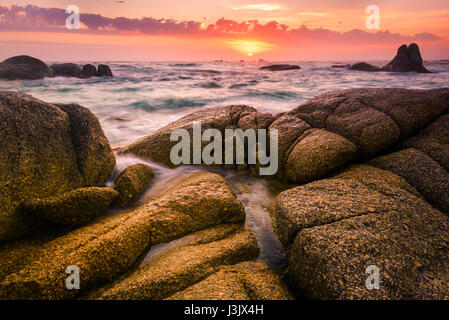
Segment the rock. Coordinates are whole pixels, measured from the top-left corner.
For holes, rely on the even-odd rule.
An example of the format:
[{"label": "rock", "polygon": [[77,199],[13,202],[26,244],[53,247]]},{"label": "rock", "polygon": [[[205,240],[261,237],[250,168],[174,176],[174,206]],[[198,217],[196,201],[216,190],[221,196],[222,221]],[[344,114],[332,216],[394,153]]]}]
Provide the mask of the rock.
[{"label": "rock", "polygon": [[261,261],[253,262],[248,261],[234,265],[221,267],[219,271],[187,289],[171,296],[166,300],[291,300],[292,297],[288,290],[279,278],[270,268],[266,263]]},{"label": "rock", "polygon": [[277,71],[296,70],[302,69],[301,68],[301,67],[297,65],[281,64],[273,64],[275,65],[271,65],[263,66],[259,68],[260,70]]},{"label": "rock", "polygon": [[372,89],[353,89],[330,92],[320,95],[306,102],[292,110],[283,114],[283,116],[293,116],[304,121],[315,128],[323,128],[329,131],[340,135],[352,142],[358,147],[360,158],[368,157],[386,149],[401,139],[407,137],[414,131],[426,125],[448,110],[449,104],[449,89],[419,90],[395,89]]},{"label": "rock", "polygon": [[449,172],[449,113],[440,117],[423,129],[416,135],[409,138],[403,142],[403,146],[407,148],[413,148],[418,149],[428,155],[434,160],[439,163],[442,168],[447,172]]},{"label": "rock", "polygon": [[[131,267],[149,246],[171,241],[193,232],[225,223],[243,223],[245,216],[243,207],[224,179],[217,174],[199,173],[184,178],[140,208],[102,217],[64,235],[57,234],[53,236],[22,241],[18,241],[0,246],[0,258],[8,262],[0,265],[0,299],[65,299],[74,298],[77,294],[86,293],[94,287],[111,281]],[[228,249],[222,247],[226,242],[213,246],[214,250],[222,250],[222,259],[230,259],[230,252],[235,252],[235,257],[241,256],[241,259],[251,259],[245,252],[251,253],[251,257],[257,255],[257,248],[253,237],[246,231],[236,236],[235,246],[226,244]],[[67,267],[74,265],[80,269],[81,290],[67,290],[65,284]],[[205,238],[220,237],[224,238],[238,227],[229,229],[217,230],[202,238],[205,243],[213,241]],[[206,251],[200,250],[201,254],[208,255]],[[190,251],[185,256],[190,259]],[[239,247],[241,242],[241,250],[233,249]]]},{"label": "rock", "polygon": [[154,176],[153,170],[148,166],[144,164],[137,164],[129,167],[122,171],[115,181],[114,187],[120,194],[118,205],[123,206],[129,205],[137,199],[147,188],[151,182]]},{"label": "rock", "polygon": [[409,184],[415,187],[424,197],[428,201],[437,208],[442,211],[449,214],[449,174],[435,161],[424,153],[418,150],[410,148],[371,160],[369,164],[378,167],[382,169],[391,171],[407,180]]},{"label": "rock", "polygon": [[88,78],[93,77],[97,75],[97,69],[94,65],[90,64],[85,64],[87,65],[84,65],[80,73],[80,77],[83,78]]},{"label": "rock", "polygon": [[105,182],[114,168],[115,162],[115,157],[97,119],[89,110],[79,106],[72,108],[45,103],[28,95],[12,92],[0,91],[0,138],[3,142],[0,146],[0,211],[0,241],[12,239],[28,233],[40,226],[39,220],[35,217],[18,211],[19,204],[26,200],[50,197],[79,188],[101,184]]},{"label": "rock", "polygon": [[337,65],[332,65],[331,68],[348,68],[352,65],[349,64],[345,64],[341,65],[342,64],[335,64]]},{"label": "rock", "polygon": [[396,55],[391,62],[386,65],[382,68],[382,71],[399,72],[410,72],[412,71],[420,73],[429,73],[429,71],[424,67],[423,62],[418,45],[413,43],[407,47],[405,44],[399,47]]},{"label": "rock", "polygon": [[[275,229],[287,251],[289,266],[285,273],[285,281],[296,294],[315,299],[447,299],[449,295],[447,288],[449,281],[448,269],[449,265],[449,217],[443,214],[426,203],[402,178],[382,170],[366,166],[356,166],[332,178],[314,182],[282,192],[276,199],[274,212]],[[378,266],[380,270],[380,290],[367,290],[365,283],[367,277],[366,268],[372,265]]]},{"label": "rock", "polygon": [[12,80],[19,79],[42,79],[48,76],[52,76],[52,72],[48,66],[42,61],[38,59],[24,55],[9,58],[0,63],[0,78]]},{"label": "rock", "polygon": [[80,66],[78,64],[72,63],[64,63],[60,64],[54,64],[49,67],[52,69],[55,76],[74,77],[79,77],[82,70]]},{"label": "rock", "polygon": [[26,201],[22,205],[22,209],[29,213],[34,214],[42,218],[58,224],[79,225],[84,223],[101,214],[111,206],[119,197],[119,193],[113,189],[107,188],[90,187],[88,188],[80,188],[60,195],[42,199],[34,199]]},{"label": "rock", "polygon": [[288,181],[302,184],[322,177],[332,171],[338,168],[352,160],[357,152],[357,148],[353,143],[338,135],[321,129],[310,129],[303,134],[290,148],[289,152],[287,152],[287,158],[285,166],[285,176]]},{"label": "rock", "polygon": [[100,64],[98,67],[97,76],[102,77],[113,77],[112,71],[108,65]]},{"label": "rock", "polygon": [[[170,161],[170,154],[172,147],[176,145],[179,141],[170,141],[170,136],[173,130],[178,129],[185,129],[189,132],[192,140],[193,121],[201,121],[201,126],[202,132],[210,128],[214,128],[222,132],[226,129],[230,129],[241,128],[245,130],[249,128],[258,129],[267,129],[274,119],[271,115],[257,112],[257,110],[251,107],[239,105],[234,106],[218,107],[204,109],[186,116],[133,143],[125,147],[118,150],[119,154],[131,153],[143,158],[164,164],[170,167],[176,166]],[[191,155],[192,151],[193,142],[191,143]],[[209,143],[204,142],[203,147]]]},{"label": "rock", "polygon": [[349,67],[350,70],[364,71],[368,71],[373,72],[381,71],[381,68],[378,67],[364,62],[358,62],[360,63],[356,63],[350,66]]},{"label": "rock", "polygon": [[133,272],[102,288],[88,295],[88,299],[116,300],[120,299],[143,300],[158,300],[166,298],[175,293],[191,286],[217,271],[222,266],[236,263],[257,257],[259,251],[256,240],[249,230],[238,230],[242,228],[234,225],[224,225],[195,233],[183,239],[179,239],[179,243],[146,261]]}]

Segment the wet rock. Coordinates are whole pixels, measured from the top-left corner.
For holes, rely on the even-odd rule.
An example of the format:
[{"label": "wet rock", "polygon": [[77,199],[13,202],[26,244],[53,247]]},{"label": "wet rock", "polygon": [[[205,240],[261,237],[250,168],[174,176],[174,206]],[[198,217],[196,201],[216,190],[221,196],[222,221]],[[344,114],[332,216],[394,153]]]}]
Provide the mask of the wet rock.
[{"label": "wet rock", "polygon": [[[447,288],[448,283],[449,251],[449,218],[428,204],[400,177],[382,170],[366,166],[356,166],[332,178],[313,182],[306,185],[285,191],[277,197],[274,211],[275,229],[287,251],[289,266],[285,273],[285,281],[296,294],[317,299],[443,299],[449,296]],[[365,283],[368,276],[365,272],[367,267],[373,265],[378,266],[380,270],[380,290],[367,290]]]},{"label": "wet rock", "polygon": [[80,66],[78,64],[72,63],[64,63],[60,64],[54,64],[49,67],[52,69],[55,76],[74,77],[79,77],[82,70]]},{"label": "wet rock", "polygon": [[378,167],[382,169],[391,171],[407,180],[413,186],[424,196],[424,198],[437,208],[442,211],[449,214],[449,174],[435,161],[424,153],[416,149],[410,148],[371,160],[369,164]]},{"label": "wet rock", "polygon": [[100,64],[99,66],[98,64],[97,76],[102,77],[113,77],[113,75],[111,69],[108,65]]},{"label": "wet rock", "polygon": [[79,75],[82,78],[88,78],[93,77],[97,75],[97,69],[94,65],[90,64],[85,64],[87,65],[84,65]]},{"label": "wet rock", "polygon": [[79,225],[84,223],[101,214],[114,204],[119,197],[119,193],[113,189],[109,188],[90,187],[88,188],[80,188],[60,195],[42,199],[34,199],[26,201],[22,205],[22,209],[31,214],[34,214],[42,218],[58,224]]},{"label": "wet rock", "polygon": [[26,200],[50,197],[82,187],[97,185],[105,182],[109,176],[115,164],[115,159],[109,144],[96,118],[89,110],[79,106],[71,108],[60,105],[49,104],[24,94],[2,91],[0,95],[0,138],[3,142],[0,146],[0,192],[2,196],[0,200],[0,241],[11,239],[26,234],[39,227],[41,223],[35,216],[28,215],[18,211],[19,204]]},{"label": "wet rock", "polygon": [[147,188],[151,182],[154,176],[153,170],[148,166],[144,164],[138,164],[128,167],[122,171],[115,181],[114,188],[116,190],[121,194],[118,201],[118,205],[123,206],[129,205],[137,199]]},{"label": "wet rock", "polygon": [[247,261],[234,265],[221,267],[219,271],[187,289],[171,296],[166,300],[290,300],[292,297],[288,290],[276,274],[270,268],[265,262],[251,262]]},{"label": "wet rock", "polygon": [[277,71],[297,70],[301,69],[301,67],[297,65],[281,64],[273,64],[275,65],[271,65],[263,66],[259,68],[260,70]]},{"label": "wet rock", "polygon": [[404,44],[399,47],[396,55],[391,62],[386,65],[382,68],[382,71],[399,72],[410,72],[412,71],[420,73],[429,73],[429,71],[424,67],[423,62],[418,45],[413,43],[408,46]]},{"label": "wet rock", "polygon": [[381,68],[378,67],[364,62],[358,62],[360,63],[356,63],[350,66],[349,67],[350,70],[364,71],[368,71],[373,72],[381,71]]},{"label": "wet rock", "polygon": [[403,146],[407,148],[413,148],[418,149],[428,155],[442,166],[442,168],[449,172],[449,113],[440,117],[423,129],[416,135],[409,138],[403,142]]},{"label": "wet rock", "polygon": [[[223,135],[225,129],[246,128],[259,129],[267,129],[274,119],[271,115],[257,112],[257,110],[251,107],[239,105],[234,106],[218,107],[204,109],[186,116],[129,145],[118,150],[119,154],[131,153],[143,158],[164,164],[170,167],[176,166],[170,161],[170,154],[172,147],[176,145],[179,141],[170,141],[170,136],[174,129],[185,129],[189,132],[192,140],[193,121],[201,121],[201,126],[202,132],[210,128],[218,129]],[[191,156],[193,153],[193,144],[191,139]],[[203,142],[203,148],[209,142]]]},{"label": "wet rock", "polygon": [[[0,245],[0,258],[5,257],[8,262],[5,266],[0,265],[0,299],[69,299],[98,285],[112,281],[131,267],[149,246],[173,240],[193,232],[224,223],[243,223],[245,217],[243,207],[224,179],[217,174],[199,173],[184,178],[154,199],[139,208],[112,215],[101,217],[69,233],[48,238],[40,238]],[[222,259],[231,259],[229,252],[235,250],[237,256],[247,259],[257,254],[257,246],[253,237],[246,231],[235,236],[242,245],[243,250],[229,249],[237,246],[229,245],[226,250],[225,242],[216,245],[214,250],[223,250]],[[66,268],[73,265],[80,269],[81,290],[67,290],[65,283],[67,277]],[[224,238],[232,232],[223,230],[214,232],[207,237],[201,238],[205,243],[213,241],[208,239],[219,237]],[[207,254],[203,249],[199,254]],[[190,252],[185,255],[191,257]]]},{"label": "wet rock", "polygon": [[87,298],[114,300],[120,299],[145,300],[151,299],[158,300],[166,298],[175,293],[191,286],[217,271],[220,266],[232,264],[257,257],[259,251],[256,240],[249,231],[235,225],[224,225],[195,233],[181,240],[179,244],[172,247],[166,251],[144,263],[138,269],[107,286],[90,294]]},{"label": "wet rock", "polygon": [[9,58],[0,63],[0,78],[12,80],[19,79],[42,79],[48,76],[52,76],[52,72],[50,68],[42,61],[38,59],[24,55]]},{"label": "wet rock", "polygon": [[357,152],[357,148],[353,143],[338,135],[321,129],[310,129],[303,134],[290,148],[290,150],[287,154],[287,158],[285,166],[285,176],[288,181],[298,183],[305,183],[322,177],[328,173],[338,168],[352,160]]}]

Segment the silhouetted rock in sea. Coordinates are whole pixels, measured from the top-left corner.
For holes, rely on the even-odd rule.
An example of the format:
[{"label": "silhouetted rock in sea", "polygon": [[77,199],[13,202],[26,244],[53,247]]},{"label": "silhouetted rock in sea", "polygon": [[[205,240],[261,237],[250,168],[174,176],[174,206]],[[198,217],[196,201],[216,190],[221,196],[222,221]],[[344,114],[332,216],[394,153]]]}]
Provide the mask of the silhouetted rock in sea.
[{"label": "silhouetted rock in sea", "polygon": [[53,72],[54,76],[75,77],[79,77],[82,69],[81,68],[78,64],[70,63],[64,63],[60,64],[54,64],[49,67],[53,70]]},{"label": "silhouetted rock in sea", "polygon": [[0,78],[12,80],[21,79],[42,79],[53,75],[52,70],[41,60],[25,55],[8,58],[1,63],[0,64]]},{"label": "silhouetted rock in sea", "polygon": [[408,48],[405,44],[399,47],[396,55],[390,63],[381,68],[364,62],[354,64],[349,67],[350,70],[369,71],[374,72],[378,71],[397,72],[409,72],[426,73],[430,72],[424,67],[423,62],[418,45],[413,43],[408,46]]},{"label": "silhouetted rock in sea", "polygon": [[23,79],[42,79],[46,77],[60,76],[69,77],[87,78],[96,76],[103,77],[113,77],[112,71],[108,65],[99,65],[97,69],[93,64],[87,64],[82,67],[80,65],[73,63],[66,63],[54,64],[49,67],[41,60],[28,56],[17,56],[7,59],[0,64],[0,78],[12,80]]},{"label": "silhouetted rock in sea", "polygon": [[301,69],[301,67],[297,65],[281,64],[275,64],[273,65],[263,66],[259,68],[260,70],[277,71],[297,70]]}]

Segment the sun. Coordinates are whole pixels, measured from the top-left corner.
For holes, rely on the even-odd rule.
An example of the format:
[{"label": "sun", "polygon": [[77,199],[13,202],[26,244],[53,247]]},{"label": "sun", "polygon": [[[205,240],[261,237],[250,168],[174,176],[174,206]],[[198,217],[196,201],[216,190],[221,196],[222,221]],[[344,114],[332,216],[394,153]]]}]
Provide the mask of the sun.
[{"label": "sun", "polygon": [[248,53],[248,56],[251,57],[253,56],[253,53],[249,52],[251,53]]},{"label": "sun", "polygon": [[228,44],[234,49],[242,53],[251,57],[256,54],[270,49],[274,46],[273,45],[265,42],[260,41],[242,40],[232,40],[234,41],[229,41]]}]

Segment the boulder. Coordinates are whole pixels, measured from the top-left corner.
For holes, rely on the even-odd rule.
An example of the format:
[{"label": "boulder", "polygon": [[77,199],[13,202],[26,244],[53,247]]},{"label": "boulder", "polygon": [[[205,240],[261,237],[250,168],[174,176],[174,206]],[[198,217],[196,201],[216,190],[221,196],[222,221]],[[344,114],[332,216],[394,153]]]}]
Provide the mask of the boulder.
[{"label": "boulder", "polygon": [[112,206],[119,197],[119,193],[113,189],[109,188],[90,187],[86,188],[80,188],[63,194],[42,199],[33,199],[26,201],[22,204],[22,210],[28,213],[37,215],[39,217],[58,224],[79,225],[84,223],[99,215]]},{"label": "boulder", "polygon": [[378,67],[364,62],[360,62],[349,66],[348,68],[351,70],[363,71],[367,71],[374,72],[381,71],[381,68]]},{"label": "boulder", "polygon": [[297,70],[301,69],[301,67],[297,65],[281,64],[273,64],[275,65],[271,65],[263,66],[259,68],[260,70],[277,71]]},{"label": "boulder", "polygon": [[94,65],[90,64],[85,64],[87,65],[84,65],[81,71],[79,76],[82,78],[88,78],[93,77],[97,75],[97,69]]},{"label": "boulder", "polygon": [[287,181],[302,184],[320,178],[347,163],[353,159],[357,151],[357,147],[353,143],[339,135],[320,129],[310,129],[297,139],[292,145],[287,153],[287,158],[285,166],[285,176]]},{"label": "boulder", "polygon": [[280,279],[270,268],[266,263],[261,261],[255,262],[246,261],[235,265],[221,267],[219,271],[200,282],[190,287],[167,298],[167,300],[291,300],[292,297],[287,288]]},{"label": "boulder", "polygon": [[48,76],[52,76],[52,72],[50,68],[42,61],[38,59],[24,55],[9,58],[0,63],[0,78],[12,80],[21,79],[42,79]]},{"label": "boulder", "polygon": [[257,257],[259,251],[256,240],[251,232],[235,225],[223,225],[192,234],[185,238],[179,239],[179,243],[173,245],[159,254],[146,258],[140,266],[129,275],[125,275],[116,281],[88,295],[87,299],[117,300],[121,299],[142,300],[158,300],[166,298],[199,282],[206,277],[214,273],[222,266],[236,263]]},{"label": "boulder", "polygon": [[102,77],[113,77],[113,75],[111,69],[108,65],[100,64],[99,66],[98,64],[97,76]]},{"label": "boulder", "polygon": [[422,194],[424,198],[437,208],[442,211],[449,214],[449,174],[434,160],[424,153],[416,149],[410,148],[370,160],[369,164],[394,173],[404,178]]},{"label": "boulder", "polygon": [[79,77],[82,70],[81,68],[78,64],[72,63],[64,63],[60,64],[54,64],[49,67],[53,70],[53,74],[56,76],[73,77]]},{"label": "boulder", "polygon": [[39,227],[40,223],[35,217],[18,211],[19,204],[26,200],[51,197],[79,188],[102,184],[107,180],[115,165],[115,157],[96,117],[87,109],[80,106],[72,107],[46,103],[25,94],[0,91],[0,138],[3,142],[0,146],[0,211],[0,241],[15,238],[28,233]]},{"label": "boulder", "polygon": [[[150,246],[177,239],[196,231],[222,224],[243,224],[245,216],[243,207],[224,179],[217,174],[205,173],[197,173],[184,178],[141,207],[123,212],[100,217],[77,229],[64,234],[57,233],[0,245],[0,259],[6,263],[0,265],[0,299],[68,299],[87,292],[94,287],[112,281],[134,265],[143,252]],[[198,250],[198,257],[204,256],[219,257],[220,261],[242,261],[257,256],[257,245],[252,235],[247,231],[236,232],[233,242],[220,242],[208,247],[211,251]],[[65,281],[68,276],[65,271],[68,266],[77,266],[80,271],[81,290],[66,290]],[[207,239],[224,239],[240,227],[234,227],[218,229],[199,239],[198,244],[212,242]],[[192,251],[187,250],[183,257],[190,261]],[[208,265],[212,265],[216,262],[212,261]],[[181,269],[181,262],[177,266]]]},{"label": "boulder", "polygon": [[[449,281],[448,269],[449,265],[449,217],[435,209],[423,200],[404,179],[386,171],[367,166],[355,166],[336,176],[284,191],[277,197],[273,212],[275,229],[287,251],[289,266],[284,275],[286,283],[299,296],[316,299],[447,299],[449,295],[447,288]],[[368,290],[365,284],[369,274],[366,273],[369,266],[378,266],[380,274],[380,288],[376,290]]]},{"label": "boulder", "polygon": [[129,205],[137,199],[147,188],[151,182],[154,176],[153,170],[148,166],[144,164],[137,164],[128,167],[122,171],[115,181],[114,189],[118,191],[120,195],[118,202],[118,205],[123,206]]},{"label": "boulder", "polygon": [[402,145],[406,148],[413,148],[418,149],[428,155],[434,160],[439,163],[442,168],[447,172],[449,172],[449,114],[445,114],[433,122],[423,129],[417,134],[405,140]]},{"label": "boulder", "polygon": [[[143,158],[164,164],[170,167],[176,166],[170,161],[170,154],[172,147],[176,145],[179,141],[170,141],[170,136],[174,129],[185,129],[190,133],[191,141],[191,154],[192,156],[193,121],[201,121],[201,126],[202,132],[210,128],[218,129],[223,135],[225,129],[230,129],[241,128],[245,130],[250,128],[255,129],[267,129],[274,119],[271,115],[264,113],[257,112],[257,110],[251,107],[239,105],[233,105],[231,106],[207,108],[188,115],[182,118],[131,144],[118,150],[118,154],[124,154],[131,153]],[[203,142],[202,148],[209,143]]]},{"label": "boulder", "polygon": [[396,55],[391,62],[390,62],[382,68],[382,71],[397,72],[410,72],[412,71],[420,73],[429,73],[429,71],[424,67],[423,62],[418,45],[413,43],[408,46],[404,44],[399,47]]}]

